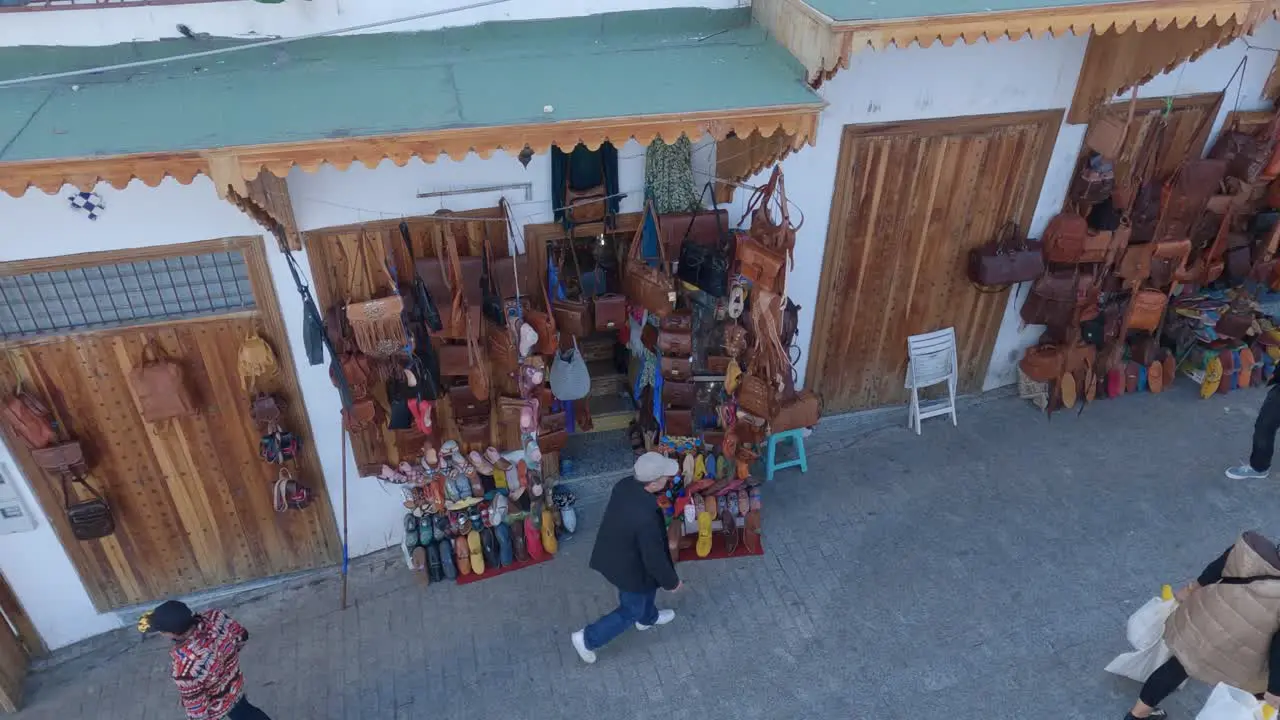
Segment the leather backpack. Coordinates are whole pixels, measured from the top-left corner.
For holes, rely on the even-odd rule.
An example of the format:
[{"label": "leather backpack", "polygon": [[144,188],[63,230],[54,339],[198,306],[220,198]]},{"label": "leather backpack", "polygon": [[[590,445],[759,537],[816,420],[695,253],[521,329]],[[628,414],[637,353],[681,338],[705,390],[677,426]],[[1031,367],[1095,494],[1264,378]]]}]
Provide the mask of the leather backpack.
[{"label": "leather backpack", "polygon": [[143,350],[142,363],[129,372],[129,384],[137,400],[143,419],[150,424],[173,418],[194,415],[199,409],[186,382],[182,366],[177,362],[161,357],[154,341],[149,341]]}]

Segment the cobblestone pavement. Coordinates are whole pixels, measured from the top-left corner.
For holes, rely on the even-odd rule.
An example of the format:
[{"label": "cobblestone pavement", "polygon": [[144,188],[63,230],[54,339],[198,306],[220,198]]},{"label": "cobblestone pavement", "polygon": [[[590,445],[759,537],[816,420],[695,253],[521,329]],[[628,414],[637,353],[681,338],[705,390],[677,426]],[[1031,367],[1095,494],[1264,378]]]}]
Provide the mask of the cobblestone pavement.
[{"label": "cobblestone pavement", "polygon": [[[1277,534],[1275,484],[1229,482],[1220,471],[1243,455],[1262,392],[1256,390],[1200,402],[1185,382],[1168,393],[1097,403],[1081,416],[1063,412],[1048,421],[1024,403],[1008,398],[966,405],[957,430],[942,420],[927,421],[922,438],[898,426],[871,431],[837,419],[812,437],[809,474],[787,471],[766,489],[766,556],[681,565],[688,590],[658,599],[680,613],[673,624],[651,632],[625,634],[589,668],[577,660],[567,634],[612,607],[611,589],[586,567],[600,495],[585,504],[582,530],[553,562],[474,585],[421,587],[389,554],[361,561],[352,570],[350,610],[338,611],[338,586],[332,575],[296,582],[231,609],[253,633],[243,658],[251,699],[277,718],[852,718],[1120,718],[1138,690],[1136,684],[1106,675],[1101,668],[1124,647],[1123,621],[1162,584],[1190,579],[1245,527]],[[78,658],[32,676],[22,720],[97,718],[176,720],[182,717],[165,671],[163,640],[143,641],[122,633]],[[1175,718],[1192,718],[1208,690],[1194,683],[1166,705]]]}]

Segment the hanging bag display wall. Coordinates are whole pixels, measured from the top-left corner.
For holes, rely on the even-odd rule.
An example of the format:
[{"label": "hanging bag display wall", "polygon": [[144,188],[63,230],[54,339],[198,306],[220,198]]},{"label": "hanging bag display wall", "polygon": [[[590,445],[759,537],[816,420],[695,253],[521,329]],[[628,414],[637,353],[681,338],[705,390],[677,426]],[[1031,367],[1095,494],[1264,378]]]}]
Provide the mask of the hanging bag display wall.
[{"label": "hanging bag display wall", "polygon": [[173,418],[194,415],[198,407],[185,380],[184,372],[178,363],[161,357],[154,341],[148,341],[143,350],[142,364],[130,371],[129,383],[144,420],[150,424]]}]

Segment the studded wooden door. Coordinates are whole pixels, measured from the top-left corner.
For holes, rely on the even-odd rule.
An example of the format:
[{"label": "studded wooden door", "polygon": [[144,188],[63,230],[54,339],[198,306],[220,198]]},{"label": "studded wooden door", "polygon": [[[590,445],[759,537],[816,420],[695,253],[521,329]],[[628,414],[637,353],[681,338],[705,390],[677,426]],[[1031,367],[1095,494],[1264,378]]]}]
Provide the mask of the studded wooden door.
[{"label": "studded wooden door", "polygon": [[[264,267],[260,239],[228,241],[233,249],[245,253],[256,306],[252,310],[117,329],[34,338],[0,347],[0,389],[12,389],[18,381],[49,403],[55,416],[85,448],[90,462],[88,481],[109,500],[116,522],[116,532],[100,540],[78,541],[65,520],[62,484],[35,464],[24,444],[5,428],[7,441],[98,609],[105,610],[335,563],[341,558],[335,522],[296,378],[273,287]],[[258,389],[276,394],[287,402],[284,426],[302,438],[303,449],[291,472],[313,491],[314,502],[307,509],[277,513],[273,508],[272,487],[279,468],[259,459],[259,434],[249,414],[249,392],[243,387],[236,362],[243,339],[255,332],[266,338],[278,356],[279,374],[264,379]],[[164,356],[180,362],[200,410],[194,415],[153,423],[144,422],[128,378],[148,342],[156,342]],[[29,269],[30,263],[12,263],[0,269],[9,273]],[[84,490],[74,491],[80,500],[90,497]]]},{"label": "studded wooden door", "polygon": [[1061,110],[863,126],[849,125],[844,130],[806,378],[807,384],[823,394],[826,413],[903,403],[907,336],[950,327],[956,327],[961,392],[980,391],[1008,298],[1008,292],[982,293],[966,279],[968,250],[990,240],[1008,220],[1029,226],[1063,115]]}]

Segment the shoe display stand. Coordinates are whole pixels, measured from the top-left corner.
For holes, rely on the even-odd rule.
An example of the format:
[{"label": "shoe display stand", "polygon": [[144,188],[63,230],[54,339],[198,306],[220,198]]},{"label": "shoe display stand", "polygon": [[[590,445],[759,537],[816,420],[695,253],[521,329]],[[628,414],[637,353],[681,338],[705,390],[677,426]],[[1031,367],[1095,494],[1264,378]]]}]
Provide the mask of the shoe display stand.
[{"label": "shoe display stand", "polygon": [[676,438],[665,438],[659,449],[679,462],[681,473],[659,497],[658,501],[668,520],[668,544],[673,558],[676,562],[764,555],[760,480],[753,476],[737,478],[738,462],[722,462],[721,457],[701,443],[682,443],[680,452],[671,443]]}]

